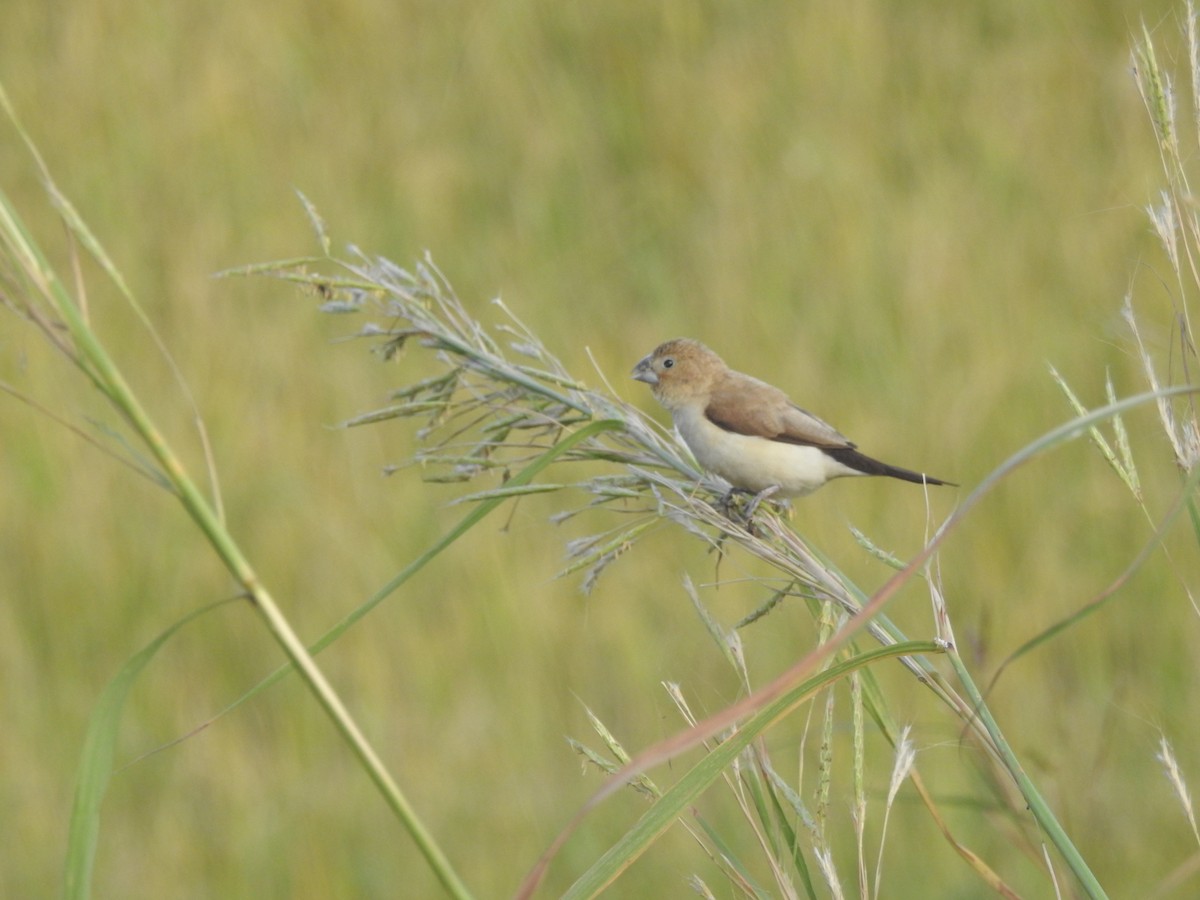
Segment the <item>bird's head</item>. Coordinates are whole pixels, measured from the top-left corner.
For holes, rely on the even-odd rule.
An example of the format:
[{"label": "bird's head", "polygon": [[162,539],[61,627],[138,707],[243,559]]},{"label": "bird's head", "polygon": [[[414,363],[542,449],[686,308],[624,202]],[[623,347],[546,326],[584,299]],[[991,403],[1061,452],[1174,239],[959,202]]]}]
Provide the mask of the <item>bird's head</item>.
[{"label": "bird's head", "polygon": [[638,362],[631,373],[633,378],[651,385],[656,400],[669,410],[680,408],[697,399],[707,397],[715,380],[726,371],[726,366],[718,355],[697,340],[679,338],[661,344],[651,353]]}]

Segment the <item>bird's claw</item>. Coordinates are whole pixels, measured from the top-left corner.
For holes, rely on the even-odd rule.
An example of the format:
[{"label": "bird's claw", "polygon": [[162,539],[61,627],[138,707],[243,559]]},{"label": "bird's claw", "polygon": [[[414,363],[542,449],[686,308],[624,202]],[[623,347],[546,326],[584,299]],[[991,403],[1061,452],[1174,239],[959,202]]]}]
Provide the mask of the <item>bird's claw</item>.
[{"label": "bird's claw", "polygon": [[[719,506],[721,513],[731,520],[738,521],[749,531],[753,534],[753,517],[760,504],[774,495],[780,490],[780,485],[772,485],[757,493],[753,493],[745,489],[735,487],[730,489],[719,502]],[[734,514],[733,497],[739,493],[751,496],[745,508],[739,517],[735,518]]]},{"label": "bird's claw", "polygon": [[754,495],[751,499],[745,512],[745,518],[748,526],[752,523],[754,514],[762,501],[768,499],[780,490],[780,485],[771,485]]}]

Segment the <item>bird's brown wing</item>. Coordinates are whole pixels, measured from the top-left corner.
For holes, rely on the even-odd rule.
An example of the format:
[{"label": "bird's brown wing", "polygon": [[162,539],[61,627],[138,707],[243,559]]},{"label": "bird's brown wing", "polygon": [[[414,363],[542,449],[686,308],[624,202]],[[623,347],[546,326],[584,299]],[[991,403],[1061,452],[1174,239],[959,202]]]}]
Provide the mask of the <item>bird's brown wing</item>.
[{"label": "bird's brown wing", "polygon": [[794,404],[782,391],[756,379],[737,373],[731,373],[722,384],[714,386],[709,403],[705,410],[706,417],[719,427],[736,433],[789,443],[827,448],[853,448],[854,444],[821,419]]},{"label": "bird's brown wing", "polygon": [[792,443],[809,444],[824,448],[854,448],[856,445],[827,423],[811,413],[794,404],[790,403],[784,414],[785,429],[774,439]]}]

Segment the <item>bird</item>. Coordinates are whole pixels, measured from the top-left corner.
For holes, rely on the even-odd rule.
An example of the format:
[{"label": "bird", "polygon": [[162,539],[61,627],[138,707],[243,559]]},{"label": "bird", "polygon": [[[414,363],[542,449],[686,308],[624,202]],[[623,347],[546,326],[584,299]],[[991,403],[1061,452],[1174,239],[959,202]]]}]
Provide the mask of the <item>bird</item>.
[{"label": "bird", "polygon": [[761,501],[771,496],[786,498],[808,495],[834,478],[865,475],[885,476],[919,484],[957,486],[953,483],[879,461],[860,452],[855,444],[826,422],[792,402],[784,391],[756,378],[731,369],[719,355],[697,340],[679,337],[661,344],[636,364],[631,373],[634,379],[649,384],[656,399],[671,415],[676,429],[702,468],[725,479],[733,487],[725,498],[726,509],[735,491],[755,495],[746,513],[748,519]]}]

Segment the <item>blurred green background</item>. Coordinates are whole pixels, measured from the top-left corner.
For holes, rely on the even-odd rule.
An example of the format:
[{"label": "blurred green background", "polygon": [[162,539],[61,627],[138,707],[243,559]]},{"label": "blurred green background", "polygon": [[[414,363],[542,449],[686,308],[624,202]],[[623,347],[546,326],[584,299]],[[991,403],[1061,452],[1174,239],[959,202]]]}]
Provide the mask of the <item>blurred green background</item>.
[{"label": "blurred green background", "polygon": [[[1130,74],[1130,42],[1142,23],[1176,48],[1181,4],[1121,2],[564,3],[17,3],[0,30],[0,78],[60,182],[117,261],[177,360],[211,431],[231,528],[303,634],[315,638],[465,514],[447,506],[463,488],[422,483],[416,469],[380,475],[415,450],[415,427],[404,422],[347,431],[328,426],[386,402],[388,389],[433,371],[420,354],[384,366],[362,344],[336,341],[357,323],[318,315],[313,300],[275,282],[211,279],[217,270],[316,250],[294,188],[314,201],[336,239],[406,264],[427,249],[474,310],[499,294],[579,376],[599,384],[586,350],[627,399],[654,408],[627,370],[660,340],[684,334],[706,340],[738,368],[772,379],[875,455],[964,484],[932,495],[935,522],[1004,458],[1070,414],[1045,365],[1053,362],[1091,404],[1101,403],[1106,369],[1123,395],[1145,387],[1118,313],[1129,289],[1166,368],[1173,302],[1143,210],[1162,183],[1153,135]],[[552,504],[529,502],[490,518],[320,659],[472,889],[504,896],[597,785],[562,738],[589,738],[585,703],[634,749],[681,727],[659,681],[680,681],[699,713],[736,699],[739,691],[679,587],[683,573],[711,585],[714,561],[679,530],[662,528],[611,569],[587,598],[575,578],[556,580],[567,538],[611,524],[600,515],[572,530],[548,525]],[[132,654],[181,615],[232,590],[174,502],[24,404],[0,402],[0,805],[8,838],[0,855],[0,896],[45,896],[58,885],[79,745],[100,688]],[[95,879],[101,897],[336,897],[437,895],[421,861],[303,689],[291,679],[181,745],[119,772],[107,800]],[[1140,895],[1197,850],[1154,756],[1160,729],[1173,740],[1186,772],[1200,773],[1198,620],[1181,586],[1196,550],[1183,541],[1171,560],[1158,553],[1106,610],[1010,669],[990,700],[1003,727],[1100,878],[1117,895]],[[1129,563],[1152,530],[1095,450],[1080,440],[1020,470],[976,510],[941,553],[944,587],[965,653],[983,681],[1022,642],[1092,598]],[[205,721],[281,658],[248,610],[232,604],[172,641],[135,689],[121,735],[121,764]],[[918,761],[961,837],[1019,890],[1045,895],[1039,858],[1014,846],[1004,814],[980,814],[991,798],[953,721],[903,675],[890,676],[896,713],[917,724]],[[796,505],[794,524],[870,590],[889,574],[853,543],[848,521],[902,557],[920,548],[927,525],[921,491],[897,482],[843,481]],[[197,474],[202,461],[186,406],[149,338],[90,267],[92,318]],[[983,888],[904,793],[886,845],[885,896],[981,896]],[[29,326],[0,317],[0,378],[75,422],[113,419]],[[617,883],[616,896],[685,896],[690,872],[721,882],[683,833],[672,832]],[[550,891],[560,890],[640,814],[642,800],[620,795],[593,815],[551,870]],[[2,184],[63,264],[68,255],[25,152],[6,126],[0,145]],[[752,672],[765,681],[814,642],[807,615],[784,609],[747,633]],[[1129,417],[1152,508],[1164,509],[1176,477],[1150,408]],[[703,597],[731,624],[764,598],[740,577],[758,570],[733,556]],[[892,610],[911,637],[932,635],[927,598],[910,589]],[[715,790],[705,813],[737,847],[749,844],[732,803]],[[849,783],[842,769],[833,814],[848,821]],[[873,800],[886,788],[886,763],[873,771]],[[796,752],[775,733],[777,760]]]}]

